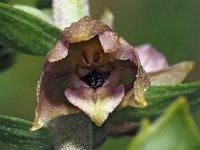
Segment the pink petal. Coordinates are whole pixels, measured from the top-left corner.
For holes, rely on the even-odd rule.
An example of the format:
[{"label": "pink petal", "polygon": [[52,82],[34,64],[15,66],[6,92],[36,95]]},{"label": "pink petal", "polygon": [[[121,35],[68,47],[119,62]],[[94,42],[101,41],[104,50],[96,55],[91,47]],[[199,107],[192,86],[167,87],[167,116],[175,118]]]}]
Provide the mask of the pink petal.
[{"label": "pink petal", "polygon": [[[133,47],[129,44],[122,38],[120,38],[119,41],[121,45],[121,49],[116,53],[116,58],[122,60],[129,60],[133,63],[132,65],[136,68],[135,81],[133,86],[126,94],[123,100],[123,103],[126,105],[121,105],[124,107],[128,105],[129,105],[142,108],[147,106],[147,103],[144,96],[144,92],[148,89],[150,85],[150,81],[149,76],[145,71],[143,67],[140,62],[140,60],[137,53]],[[134,71],[133,67],[132,70]]]},{"label": "pink petal", "polygon": [[145,71],[149,73],[150,72],[154,72],[166,69],[169,67],[166,59],[163,54],[157,51],[152,45],[148,44],[144,44],[144,45],[139,46],[135,48],[138,53],[138,54],[140,58],[141,63],[144,68]]},{"label": "pink petal", "polygon": [[[147,104],[144,97],[144,93],[146,90],[150,85],[150,81],[149,77],[146,73],[141,64],[137,53],[131,45],[122,38],[120,37],[115,33],[111,31],[106,31],[99,34],[99,39],[103,48],[105,53],[111,53],[114,57],[114,58],[122,61],[118,63],[118,67],[121,67],[122,75],[123,79],[123,83],[129,80],[129,86],[132,85],[131,89],[129,88],[128,95],[126,94],[121,106],[125,107],[128,105],[133,105],[137,107],[145,107]],[[125,78],[128,76],[129,74],[129,78]],[[131,75],[133,76],[131,78],[130,74]],[[126,66],[122,65],[125,64]],[[137,71],[136,72],[136,73],[133,72]],[[127,85],[128,85],[128,84],[124,84]]]},{"label": "pink petal", "polygon": [[30,130],[34,131],[42,127],[45,123],[54,118],[62,115],[73,114],[79,112],[80,110],[68,102],[64,94],[65,89],[69,86],[70,87],[74,87],[73,78],[71,74],[73,69],[68,63],[72,60],[63,59],[62,60],[54,62],[55,63],[49,63],[47,60],[45,63],[44,69],[37,87],[37,107],[35,111],[35,118],[32,129]]},{"label": "pink petal", "polygon": [[64,34],[69,41],[70,43],[74,43],[83,41],[87,41],[94,37],[95,36],[103,32],[107,31],[111,31],[111,30],[107,25],[102,22],[101,22],[98,20],[93,20],[89,17],[87,16],[82,18],[77,22],[72,23],[70,27],[66,28],[65,29]]},{"label": "pink petal", "polygon": [[79,88],[75,90],[70,89],[66,89],[65,94],[65,95],[70,103],[79,108],[86,114],[90,117],[93,122],[98,126],[101,126],[108,117],[111,112],[117,107],[122,100],[124,95],[124,86],[122,85],[120,85],[116,87],[114,87],[110,85],[105,85],[107,86],[101,87],[95,90],[90,88],[82,87]]},{"label": "pink petal", "polygon": [[63,36],[62,36],[60,40],[59,40],[54,48],[48,53],[47,58],[49,62],[53,62],[58,61],[66,57],[68,54],[69,43],[67,39]]}]

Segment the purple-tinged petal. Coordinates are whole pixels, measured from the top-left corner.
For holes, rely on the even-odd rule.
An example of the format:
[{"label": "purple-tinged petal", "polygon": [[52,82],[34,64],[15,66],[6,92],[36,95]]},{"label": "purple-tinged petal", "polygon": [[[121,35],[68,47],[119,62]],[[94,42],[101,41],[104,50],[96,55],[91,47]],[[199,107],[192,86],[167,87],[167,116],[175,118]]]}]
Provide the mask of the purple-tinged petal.
[{"label": "purple-tinged petal", "polygon": [[194,66],[194,63],[192,62],[183,62],[172,66],[165,70],[152,73],[150,73],[150,76],[151,84],[175,84],[183,82],[184,80],[187,76],[192,70]]},{"label": "purple-tinged petal", "polygon": [[116,69],[111,72],[109,77],[103,85],[105,86],[106,85],[110,85],[108,84],[113,85],[115,85],[113,86],[120,84],[120,77],[121,79],[120,74],[121,76],[120,70]]},{"label": "purple-tinged petal", "polygon": [[142,65],[145,71],[149,73],[150,72],[154,72],[163,70],[168,68],[169,66],[166,59],[163,54],[157,51],[152,45],[148,44],[146,44],[139,46],[135,47],[136,51],[137,51]]},{"label": "purple-tinged petal", "polygon": [[97,20],[93,20],[89,17],[87,16],[85,17],[84,17],[77,22],[71,24],[71,26],[67,28],[65,28],[64,34],[69,41],[70,43],[74,43],[84,41],[90,40],[90,39],[99,34],[106,31],[111,30],[107,25],[102,22],[101,22]]},{"label": "purple-tinged petal", "polygon": [[80,109],[91,118],[91,119],[97,126],[101,126],[108,117],[111,112],[117,107],[122,100],[124,95],[124,86],[122,85],[117,86],[119,87],[114,87],[110,85],[105,85],[107,86],[100,87],[95,90],[91,88],[80,87],[80,88],[73,90],[68,88],[65,92],[65,96],[66,96],[69,102]]},{"label": "purple-tinged petal", "polygon": [[67,57],[68,54],[69,44],[68,40],[63,36],[62,36],[59,41],[58,41],[56,45],[48,54],[47,58],[49,62],[53,62],[58,61],[66,57]]},{"label": "purple-tinged petal", "polygon": [[89,86],[77,76],[74,76],[74,82],[75,88],[77,88],[84,87],[89,88]]},{"label": "purple-tinged petal", "polygon": [[[64,90],[62,86],[64,86],[64,88],[67,88],[63,85],[67,82],[64,78],[60,79],[53,83],[54,82],[48,82],[48,78],[45,78],[45,80],[42,76],[43,80],[42,78],[38,83],[37,94],[37,107],[35,111],[35,119],[33,125],[31,129],[33,131],[37,130],[50,120],[56,117],[63,115],[72,114],[80,112],[80,110],[76,108],[68,102],[65,100],[67,100],[64,95]],[[63,82],[65,83],[61,84],[59,83]],[[49,87],[46,89],[47,85]]]},{"label": "purple-tinged petal", "polygon": [[54,62],[55,63],[49,63],[47,60],[44,67],[44,70],[38,83],[37,90],[37,107],[35,111],[35,120],[33,124],[33,126],[31,130],[34,131],[42,127],[45,123],[54,118],[62,115],[73,114],[79,112],[80,110],[69,103],[66,98],[64,94],[65,89],[69,86],[72,87],[74,86],[73,80],[73,76],[71,74],[72,69],[69,64],[70,60],[66,59],[62,59],[62,60]]},{"label": "purple-tinged petal", "polygon": [[101,43],[103,49],[105,53],[115,52],[119,50],[121,47],[120,43],[119,42],[119,37],[115,32],[109,31],[104,31],[106,32],[101,32],[103,33],[99,34],[99,39]]},{"label": "purple-tinged petal", "polygon": [[[127,43],[123,38],[119,37],[114,33],[109,31],[99,34],[99,38],[102,46],[104,50],[104,52],[112,52],[112,55],[116,58],[114,59],[122,60],[121,65],[126,64],[127,64],[127,67],[123,66],[122,69],[123,69],[123,74],[127,77],[127,75],[132,75],[132,77],[128,78],[125,78],[125,80],[129,80],[130,86],[132,81],[132,89],[129,89],[129,90],[125,96],[123,102],[121,103],[121,107],[125,107],[128,105],[139,107],[145,107],[147,104],[144,97],[144,93],[146,90],[150,85],[150,81],[149,77],[144,70],[140,62],[140,60],[137,53],[132,46]],[[125,70],[124,68],[128,68],[125,73],[124,69]],[[126,61],[130,61],[127,63],[122,63]],[[136,73],[133,72],[136,70]],[[120,66],[120,63],[118,63],[119,65]]]}]

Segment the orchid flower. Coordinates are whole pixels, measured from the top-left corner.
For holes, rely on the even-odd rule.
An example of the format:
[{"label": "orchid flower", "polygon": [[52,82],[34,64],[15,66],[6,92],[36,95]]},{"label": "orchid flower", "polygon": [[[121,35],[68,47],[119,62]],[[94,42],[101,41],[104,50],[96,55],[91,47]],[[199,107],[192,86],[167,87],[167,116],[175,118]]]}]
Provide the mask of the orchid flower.
[{"label": "orchid flower", "polygon": [[[134,49],[131,45],[111,29],[112,25],[113,16],[107,9],[101,20],[109,23],[109,26],[98,20],[93,20],[87,16],[82,18],[77,22],[72,23],[69,27],[65,28],[60,39],[55,46],[46,57],[43,71],[37,87],[37,107],[35,113],[35,120],[31,129],[33,131],[34,131],[40,128],[46,123],[52,119],[64,115],[72,115],[83,111],[97,126],[101,126],[107,119],[110,113],[112,113],[116,108],[121,109],[129,106],[133,106],[142,108],[147,106],[147,103],[144,97],[145,92],[151,84],[165,84],[178,83],[182,82],[193,67],[193,63],[189,62],[180,63],[171,67],[169,66],[165,57],[149,44],[142,45]],[[55,1],[53,1],[54,13],[54,24],[63,29],[65,25],[69,25],[70,21],[66,19],[66,14],[69,9],[66,6],[63,10],[63,3]],[[89,9],[83,0],[83,6],[85,6],[82,14],[89,15]],[[78,15],[71,18],[76,19],[82,16]]]},{"label": "orchid flower", "polygon": [[36,111],[36,115],[32,130],[35,130],[41,127],[47,122],[52,119],[59,116],[73,114],[82,111],[98,126],[102,125],[108,117],[111,112],[118,107],[122,108],[128,106],[145,107],[147,103],[144,98],[144,93],[150,84],[149,77],[143,69],[136,51],[121,37],[120,37],[105,24],[97,20],[93,20],[89,17],[84,17],[77,22],[71,24],[71,26],[65,29],[60,39],[56,45],[49,53],[46,58],[43,72],[40,81],[38,82],[37,99],[38,105]]}]

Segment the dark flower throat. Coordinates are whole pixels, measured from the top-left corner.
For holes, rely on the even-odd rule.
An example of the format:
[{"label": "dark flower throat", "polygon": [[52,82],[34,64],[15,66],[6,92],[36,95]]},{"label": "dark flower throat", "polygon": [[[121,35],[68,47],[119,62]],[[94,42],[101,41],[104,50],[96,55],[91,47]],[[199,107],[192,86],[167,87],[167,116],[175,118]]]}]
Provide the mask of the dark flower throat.
[{"label": "dark flower throat", "polygon": [[91,88],[96,89],[99,87],[101,87],[108,78],[109,76],[109,74],[107,73],[97,71],[93,71],[93,72],[81,78],[84,82],[88,84]]}]

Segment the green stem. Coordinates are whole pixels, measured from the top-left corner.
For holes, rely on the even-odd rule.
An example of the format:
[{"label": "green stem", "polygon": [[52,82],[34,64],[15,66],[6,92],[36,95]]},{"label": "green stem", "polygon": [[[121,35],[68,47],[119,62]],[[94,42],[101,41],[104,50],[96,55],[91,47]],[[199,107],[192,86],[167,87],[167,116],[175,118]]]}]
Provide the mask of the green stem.
[{"label": "green stem", "polygon": [[69,116],[66,116],[60,117],[51,121],[48,126],[52,131],[54,139],[54,149],[57,150],[93,150],[94,144],[93,129],[93,125],[91,121],[88,117],[81,113],[78,114]]}]

